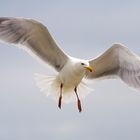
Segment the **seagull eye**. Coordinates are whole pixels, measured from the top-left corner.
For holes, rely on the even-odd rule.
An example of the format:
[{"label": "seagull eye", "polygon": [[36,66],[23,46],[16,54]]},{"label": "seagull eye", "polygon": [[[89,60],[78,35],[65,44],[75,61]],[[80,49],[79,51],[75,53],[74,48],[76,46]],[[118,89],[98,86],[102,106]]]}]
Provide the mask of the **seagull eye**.
[{"label": "seagull eye", "polygon": [[81,63],[81,65],[86,65],[83,63]]}]

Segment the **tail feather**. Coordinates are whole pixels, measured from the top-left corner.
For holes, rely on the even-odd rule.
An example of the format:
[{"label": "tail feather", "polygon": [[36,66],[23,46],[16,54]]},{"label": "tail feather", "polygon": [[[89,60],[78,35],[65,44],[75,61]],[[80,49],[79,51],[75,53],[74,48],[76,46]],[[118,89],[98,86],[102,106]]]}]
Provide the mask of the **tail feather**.
[{"label": "tail feather", "polygon": [[49,76],[38,74],[36,72],[35,76],[35,80],[38,87],[40,88],[41,92],[44,92],[46,96],[49,96],[51,93],[51,88],[52,84],[55,79],[55,76]]},{"label": "tail feather", "polygon": [[[41,92],[45,93],[46,96],[49,96],[55,100],[58,101],[60,94],[60,84],[61,84],[59,80],[55,77],[57,76],[48,76],[39,74],[35,74],[35,78],[37,86],[40,88]],[[72,101],[76,101],[76,96],[74,91],[74,87],[70,87],[68,88],[64,86],[63,91],[62,89],[63,95],[62,101],[66,103],[68,103]],[[82,81],[79,85],[77,89],[80,100],[81,99],[85,98],[92,90],[92,89],[87,86],[85,82]]]}]

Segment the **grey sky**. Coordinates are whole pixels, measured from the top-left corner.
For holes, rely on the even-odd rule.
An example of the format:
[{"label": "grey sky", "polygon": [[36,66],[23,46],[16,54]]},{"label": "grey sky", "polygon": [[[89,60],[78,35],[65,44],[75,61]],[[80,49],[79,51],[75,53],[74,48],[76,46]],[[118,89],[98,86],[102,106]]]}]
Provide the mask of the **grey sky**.
[{"label": "grey sky", "polygon": [[[94,83],[90,86],[95,89],[86,99],[82,101],[84,111],[79,115],[75,103],[65,104],[64,103],[61,111],[57,108],[57,104],[49,98],[46,98],[35,85],[34,77],[33,73],[52,74],[53,70],[49,68],[46,68],[40,64],[26,53],[10,45],[0,44],[0,62],[1,66],[0,71],[0,139],[3,140],[64,140],[74,140],[78,139],[83,140],[87,139],[90,140],[140,140],[140,93],[129,88],[120,81],[113,80],[92,82]],[[104,1],[98,0],[88,0],[84,1],[78,0],[65,1],[47,0],[38,1],[30,0],[26,0],[22,1],[18,0],[0,0],[0,16],[8,16],[32,18],[36,19],[45,24],[61,48],[69,54],[73,56],[87,59],[95,57],[107,49],[115,42],[119,42],[124,44],[140,56],[140,42],[139,38],[140,34],[140,1],[125,1],[120,0],[116,1],[108,0]]]}]

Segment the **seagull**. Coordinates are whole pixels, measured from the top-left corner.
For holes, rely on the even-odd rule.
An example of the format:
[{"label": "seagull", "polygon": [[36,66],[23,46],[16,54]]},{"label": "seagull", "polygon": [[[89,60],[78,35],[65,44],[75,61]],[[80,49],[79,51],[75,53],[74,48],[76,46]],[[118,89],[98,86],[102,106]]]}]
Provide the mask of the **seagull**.
[{"label": "seagull", "polygon": [[61,110],[62,102],[66,103],[73,100],[77,102],[77,107],[79,112],[82,112],[81,98],[84,98],[92,90],[88,86],[85,80],[105,79],[120,79],[129,86],[134,88],[140,90],[140,58],[123,45],[118,43],[113,44],[111,47],[102,54],[90,60],[85,60],[73,57],[67,54],[61,49],[58,46],[49,32],[47,28],[41,23],[35,20],[31,19],[18,18],[6,17],[0,17],[0,38],[1,42],[13,44],[24,50],[36,58],[42,60],[46,64],[50,65],[56,70],[56,74],[49,76],[38,74],[35,75],[36,77],[37,84],[43,93],[44,92],[48,97],[49,95],[58,102],[58,106]]}]

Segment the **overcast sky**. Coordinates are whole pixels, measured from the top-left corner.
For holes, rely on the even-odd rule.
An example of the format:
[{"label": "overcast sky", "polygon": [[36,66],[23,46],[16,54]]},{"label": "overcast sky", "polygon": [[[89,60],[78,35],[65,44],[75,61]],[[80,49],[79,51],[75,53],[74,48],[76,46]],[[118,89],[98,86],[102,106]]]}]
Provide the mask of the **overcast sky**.
[{"label": "overcast sky", "polygon": [[[57,103],[44,96],[35,85],[34,76],[35,72],[48,75],[53,73],[52,69],[47,68],[40,64],[30,56],[23,51],[16,48],[10,45],[0,44],[0,127],[0,139],[3,140],[80,140],[128,140],[140,140],[140,93],[129,88],[125,84],[118,80],[93,81],[93,83],[91,87],[95,89],[85,100],[82,100],[83,108],[83,112],[79,114],[75,103],[63,104],[61,112],[57,107]],[[38,20],[47,26],[49,30],[61,48],[70,55],[76,57],[89,59],[95,57],[106,50],[108,48],[115,42],[119,42],[125,44],[130,49],[139,55],[140,55],[140,1],[136,0],[131,1],[119,0],[116,1],[110,0],[103,1],[99,0],[64,0],[42,0],[38,1],[32,0],[0,0],[0,16],[6,16],[32,18]]]}]

